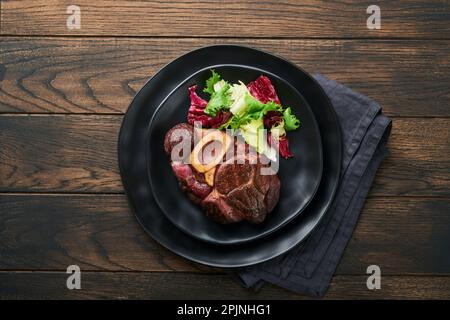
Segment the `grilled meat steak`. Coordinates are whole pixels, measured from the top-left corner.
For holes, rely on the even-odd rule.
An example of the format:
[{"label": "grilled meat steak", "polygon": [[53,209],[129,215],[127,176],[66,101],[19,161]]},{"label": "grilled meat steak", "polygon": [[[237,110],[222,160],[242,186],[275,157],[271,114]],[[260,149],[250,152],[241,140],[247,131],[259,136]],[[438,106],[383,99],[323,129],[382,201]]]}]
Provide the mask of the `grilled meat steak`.
[{"label": "grilled meat steak", "polygon": [[[171,161],[172,169],[178,180],[182,189],[192,201],[202,207],[208,217],[220,223],[231,223],[245,220],[251,223],[261,223],[269,212],[273,210],[279,199],[280,187],[280,181],[276,173],[265,175],[261,175],[261,169],[267,165],[261,163],[261,158],[258,154],[249,152],[249,148],[247,144],[244,148],[245,152],[234,152],[233,156],[215,167],[214,182],[212,187],[205,182],[204,174],[198,172],[188,163],[177,161]],[[164,142],[165,151],[170,156],[174,147],[185,137],[192,147],[194,140],[194,131],[191,125],[183,123],[175,126],[167,132]],[[236,138],[232,146],[236,150],[241,143]],[[182,155],[184,160],[189,155]]]}]

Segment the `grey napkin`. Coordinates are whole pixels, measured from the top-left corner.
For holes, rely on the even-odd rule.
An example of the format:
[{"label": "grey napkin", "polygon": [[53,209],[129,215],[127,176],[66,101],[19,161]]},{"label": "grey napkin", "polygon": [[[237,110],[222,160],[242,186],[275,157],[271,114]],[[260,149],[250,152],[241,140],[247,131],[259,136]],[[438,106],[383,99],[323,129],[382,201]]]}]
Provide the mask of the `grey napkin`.
[{"label": "grey napkin", "polygon": [[319,82],[330,99],[340,121],[343,144],[343,153],[342,170],[338,190],[331,206],[313,233],[301,244],[287,253],[270,261],[253,266],[234,270],[233,274],[246,287],[258,289],[267,281],[301,294],[305,294],[319,298],[325,294],[338,263],[356,225],[360,213],[379,165],[388,153],[386,143],[390,133],[391,120],[382,114],[380,106],[372,100],[316,73],[313,77]]}]

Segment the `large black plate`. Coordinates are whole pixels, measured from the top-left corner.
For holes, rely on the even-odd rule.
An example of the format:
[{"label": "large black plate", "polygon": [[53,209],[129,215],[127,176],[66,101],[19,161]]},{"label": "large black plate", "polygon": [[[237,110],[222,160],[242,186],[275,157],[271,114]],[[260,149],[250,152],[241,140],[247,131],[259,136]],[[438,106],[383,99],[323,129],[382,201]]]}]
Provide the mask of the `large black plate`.
[{"label": "large black plate", "polygon": [[[313,230],[325,213],[331,203],[339,181],[342,147],[340,130],[336,115],[327,97],[316,81],[304,71],[285,60],[267,53],[246,47],[226,45],[207,47],[195,50],[175,60],[158,72],[137,94],[131,104],[124,118],[120,132],[118,147],[119,165],[123,183],[138,220],[147,233],[163,246],[188,259],[211,266],[228,267],[246,266],[268,260],[285,252],[301,242]],[[196,239],[183,232],[172,224],[168,218],[163,214],[154,199],[147,174],[146,153],[146,137],[150,121],[156,109],[177,85],[197,71],[217,64],[236,64],[249,66],[265,70],[283,79],[295,87],[302,95],[312,108],[321,132],[323,155],[323,175],[315,197],[302,213],[281,229],[261,239],[239,245],[219,246]]]},{"label": "large black plate", "polygon": [[274,210],[268,215],[263,223],[256,225],[245,222],[226,225],[219,224],[208,218],[200,208],[192,203],[180,189],[176,178],[172,173],[168,157],[164,151],[163,142],[165,133],[176,124],[186,121],[189,99],[188,88],[195,84],[200,84],[197,92],[201,93],[202,85],[211,74],[210,67],[196,72],[178,86],[163,102],[156,110],[149,125],[147,162],[149,166],[149,177],[154,198],[161,209],[172,222],[181,229],[192,236],[212,243],[228,245],[242,243],[260,238],[276,230],[287,223],[301,212],[308,204],[316,191],[321,179],[322,169],[322,152],[320,134],[314,115],[305,99],[301,96],[297,90],[282,79],[264,70],[235,65],[221,65],[212,67],[230,82],[236,83],[240,80],[247,83],[255,79],[262,74],[269,76],[276,89],[283,104],[291,107],[293,111],[301,120],[302,124],[301,129],[289,133],[291,151],[295,154],[294,158],[287,160],[281,159],[278,163],[278,175],[281,181],[280,199]]}]

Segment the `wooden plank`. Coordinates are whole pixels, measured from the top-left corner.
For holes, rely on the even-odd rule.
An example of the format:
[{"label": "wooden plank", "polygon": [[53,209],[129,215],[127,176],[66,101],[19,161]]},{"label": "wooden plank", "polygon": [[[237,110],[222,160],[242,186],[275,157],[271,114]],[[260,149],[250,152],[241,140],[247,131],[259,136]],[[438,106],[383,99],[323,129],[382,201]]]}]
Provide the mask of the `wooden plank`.
[{"label": "wooden plank", "polygon": [[393,119],[393,125],[392,132],[388,146],[390,154],[381,165],[376,177],[370,194],[374,196],[390,195],[423,196],[450,196],[450,160],[448,156],[450,152],[450,119]]},{"label": "wooden plank", "polygon": [[245,39],[144,39],[48,38],[2,37],[0,41],[0,63],[5,68],[4,79],[0,84],[0,112],[55,113],[124,113],[134,94],[148,78],[164,65],[180,55],[198,47],[219,43],[240,44],[265,50],[284,57],[312,73],[319,71],[330,78],[338,81],[376,100],[388,115],[403,116],[450,116],[449,101],[450,75],[446,70],[450,69],[450,48],[447,41],[349,40],[279,40]]},{"label": "wooden plank", "polygon": [[0,177],[1,183],[0,191],[10,191],[17,192],[38,191],[49,192],[53,191],[64,192],[123,192],[117,161],[117,140],[122,116],[72,116],[68,115],[52,116],[31,116],[21,115],[0,117],[0,139],[2,146],[2,151],[0,155]]},{"label": "wooden plank", "polygon": [[[67,290],[66,285],[67,274],[60,272],[0,272],[0,299],[182,299],[222,299],[226,298],[241,299],[304,299],[308,297],[296,294],[270,284],[265,286],[258,292],[242,288],[228,277],[224,275],[207,275],[174,273],[105,273],[101,272],[89,273],[82,273],[81,290]],[[382,277],[380,290],[367,290],[365,276],[335,276],[324,299],[450,299],[450,277],[438,277],[386,276]]]},{"label": "wooden plank", "polygon": [[[155,243],[139,226],[129,208],[124,195],[8,195],[2,194],[0,198],[0,270],[65,270],[69,264],[78,264],[83,270],[136,271],[202,271],[217,272],[217,270],[201,267],[176,256]],[[446,199],[372,198],[367,201],[356,230],[346,250],[337,272],[339,274],[365,274],[367,266],[374,264],[379,265],[384,274],[449,274],[450,266],[450,257],[446,254],[450,251],[449,214],[450,201]]]},{"label": "wooden plank", "polygon": [[16,196],[12,195],[0,195],[1,221],[0,269],[13,269],[26,270],[41,269],[45,270],[64,269],[71,264],[75,264],[86,270],[138,270],[161,271],[181,270],[186,271],[198,271],[202,269],[162,248],[148,236],[138,224],[128,205],[127,200],[124,195],[80,196],[61,195],[53,196],[37,195],[33,196],[29,195]]},{"label": "wooden plank", "polygon": [[396,198],[375,198],[367,200],[356,229],[347,247],[337,271],[338,274],[364,274],[368,265],[379,265],[383,274],[408,274],[419,273],[448,274],[450,270],[450,257],[445,253],[450,252],[450,199]]},{"label": "wooden plank", "polygon": [[450,33],[450,7],[448,1],[435,0],[431,1],[410,0],[406,1],[376,1],[381,10],[381,30],[368,30],[366,21],[369,16],[366,12],[368,6],[375,3],[369,1],[336,1],[314,0],[304,1],[286,0],[281,2],[272,0],[262,2],[254,0],[240,1],[188,1],[184,0],[172,1],[98,1],[80,0],[75,3],[81,8],[81,29],[69,30],[66,21],[69,16],[66,12],[68,5],[72,4],[65,1],[51,0],[36,0],[30,1],[8,0],[2,3],[2,33],[20,35],[92,35],[175,36],[248,37],[428,37],[437,38],[448,37]]},{"label": "wooden plank", "polygon": [[[111,115],[107,116],[87,115],[10,115],[0,117],[0,138],[2,149],[0,156],[0,192],[44,192],[123,193],[117,162],[117,139],[122,117]],[[389,144],[391,154],[384,162],[375,181],[371,195],[391,196],[400,195],[429,196],[450,196],[450,183],[449,160],[450,119],[420,119],[398,118],[394,120],[392,135]]]}]

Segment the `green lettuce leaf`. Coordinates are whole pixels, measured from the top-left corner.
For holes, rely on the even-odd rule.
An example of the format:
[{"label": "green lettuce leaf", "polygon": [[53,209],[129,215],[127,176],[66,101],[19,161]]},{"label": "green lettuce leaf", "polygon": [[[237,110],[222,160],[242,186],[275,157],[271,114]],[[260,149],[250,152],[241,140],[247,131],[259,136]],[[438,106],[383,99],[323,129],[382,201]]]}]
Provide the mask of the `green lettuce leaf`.
[{"label": "green lettuce leaf", "polygon": [[245,103],[246,101],[247,107],[246,114],[251,114],[254,119],[258,118],[262,118],[267,112],[272,111],[278,111],[282,112],[282,106],[279,105],[272,101],[270,101],[264,104],[253,97],[251,95],[247,94],[245,98]]},{"label": "green lettuce leaf", "polygon": [[300,126],[300,122],[297,118],[296,116],[291,113],[291,108],[289,107],[283,111],[284,125],[284,127],[286,131],[291,131],[296,129]]},{"label": "green lettuce leaf", "polygon": [[203,91],[211,95],[215,92],[214,87],[215,84],[221,80],[221,76],[216,72],[213,70],[211,70],[212,74],[212,76],[208,79],[207,79],[205,87]]},{"label": "green lettuce leaf", "polygon": [[215,117],[219,111],[223,110],[227,110],[232,103],[231,94],[229,90],[230,88],[230,84],[226,83],[217,91],[213,91],[213,92],[209,101],[204,111],[207,114],[213,117]]},{"label": "green lettuce leaf", "polygon": [[243,115],[244,114],[247,107],[245,100],[245,95],[250,94],[245,84],[240,81],[239,84],[233,84],[230,89],[231,93],[231,97],[233,101],[232,105],[230,107],[230,112],[233,114],[239,115]]},{"label": "green lettuce leaf", "polygon": [[253,120],[261,120],[267,112],[272,111],[277,111],[282,112],[282,107],[279,105],[271,101],[265,104],[259,101],[253,97],[249,94],[246,94],[244,98],[245,110],[243,107],[244,113],[242,114],[234,114],[230,120],[222,127],[234,129],[237,129],[244,125]]}]

